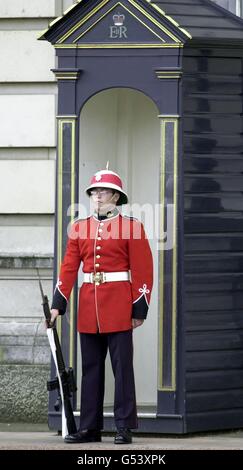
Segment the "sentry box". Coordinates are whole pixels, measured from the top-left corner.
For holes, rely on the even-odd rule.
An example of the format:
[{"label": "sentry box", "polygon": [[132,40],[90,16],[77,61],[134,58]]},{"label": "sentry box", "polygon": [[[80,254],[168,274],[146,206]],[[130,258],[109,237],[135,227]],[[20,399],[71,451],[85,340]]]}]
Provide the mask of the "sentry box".
[{"label": "sentry box", "polygon": [[[149,235],[155,263],[155,286],[149,316],[144,326],[135,333],[135,364],[139,425],[141,432],[176,433],[243,427],[243,242],[243,176],[242,62],[243,52],[243,21],[209,0],[158,1],[134,0],[83,0],[76,3],[62,16],[53,22],[40,38],[49,41],[56,49],[57,67],[54,71],[58,85],[55,256],[55,279],[65,248],[67,227],[77,214],[77,204],[83,210],[89,202],[82,196],[91,175],[110,161],[110,168],[118,171],[127,184],[130,201],[143,208],[145,226]],[[79,385],[81,367],[77,344],[76,319],[77,285],[71,297],[69,312],[58,325],[66,361],[75,369]],[[112,430],[113,381],[109,364],[106,371],[105,430]],[[60,430],[60,414],[54,411],[52,399],[49,410],[49,426]],[[80,387],[74,405],[78,421]]]}]

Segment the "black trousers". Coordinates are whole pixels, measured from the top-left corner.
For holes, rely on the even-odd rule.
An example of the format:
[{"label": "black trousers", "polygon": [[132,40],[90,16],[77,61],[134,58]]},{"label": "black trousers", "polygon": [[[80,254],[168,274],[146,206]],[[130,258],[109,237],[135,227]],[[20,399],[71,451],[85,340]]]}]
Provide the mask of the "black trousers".
[{"label": "black trousers", "polygon": [[81,344],[82,366],[81,401],[80,430],[89,429],[103,429],[103,407],[105,383],[105,361],[108,348],[110,354],[115,383],[114,411],[115,423],[117,428],[125,427],[133,429],[137,427],[137,417],[135,387],[133,365],[133,351],[132,330],[127,331],[103,334],[92,334],[80,333]]}]

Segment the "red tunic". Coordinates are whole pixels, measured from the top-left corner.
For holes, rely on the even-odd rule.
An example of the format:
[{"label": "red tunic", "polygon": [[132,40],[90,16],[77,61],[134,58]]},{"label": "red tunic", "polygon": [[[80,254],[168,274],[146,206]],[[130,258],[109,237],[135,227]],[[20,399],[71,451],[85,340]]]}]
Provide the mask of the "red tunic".
[{"label": "red tunic", "polygon": [[139,221],[117,213],[114,217],[98,220],[94,215],[84,220],[79,220],[72,225],[67,245],[65,256],[61,266],[59,277],[54,295],[52,308],[58,308],[61,314],[65,313],[67,303],[76,280],[81,261],[83,264],[83,273],[90,273],[103,272],[107,273],[123,271],[130,272],[130,281],[123,281],[105,282],[98,285],[91,283],[83,283],[79,292],[78,323],[78,331],[85,333],[105,333],[129,330],[132,326],[132,318],[146,318],[153,281],[153,266],[151,250],[142,225]]}]

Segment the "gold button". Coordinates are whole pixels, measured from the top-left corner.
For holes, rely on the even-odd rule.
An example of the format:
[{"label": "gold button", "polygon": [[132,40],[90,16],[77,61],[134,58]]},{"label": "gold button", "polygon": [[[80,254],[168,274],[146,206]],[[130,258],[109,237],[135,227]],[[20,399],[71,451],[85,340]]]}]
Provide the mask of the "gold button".
[{"label": "gold button", "polygon": [[98,230],[100,234],[101,233],[103,232],[103,229],[100,229]]},{"label": "gold button", "polygon": [[97,240],[99,241],[103,238],[100,237],[98,237]]},{"label": "gold button", "polygon": [[99,250],[101,249],[101,246],[97,246],[96,249]]},{"label": "gold button", "polygon": [[95,267],[100,267],[100,264],[96,263],[98,264],[95,264]]},{"label": "gold button", "polygon": [[101,221],[100,226],[104,226],[104,223],[102,222]]},{"label": "gold button", "polygon": [[99,259],[102,257],[100,255],[96,255],[96,258]]}]

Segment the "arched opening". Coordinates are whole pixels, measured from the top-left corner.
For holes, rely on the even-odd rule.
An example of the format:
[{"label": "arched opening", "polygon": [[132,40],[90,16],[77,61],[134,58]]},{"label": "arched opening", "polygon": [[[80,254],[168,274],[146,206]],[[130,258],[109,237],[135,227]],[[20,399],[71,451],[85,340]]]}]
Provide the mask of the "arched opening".
[{"label": "arched opening", "polygon": [[[88,100],[81,111],[80,122],[80,144],[79,155],[80,197],[79,202],[89,208],[88,198],[84,194],[84,189],[88,186],[90,178],[95,172],[105,167],[108,159],[110,163],[110,169],[119,173],[124,183],[124,187],[128,194],[130,204],[137,204],[142,205],[149,204],[153,207],[160,202],[159,190],[160,172],[160,123],[158,117],[158,110],[153,101],[142,93],[135,90],[124,88],[113,88],[98,93]],[[157,365],[158,343],[158,252],[155,238],[151,238],[150,243],[154,258],[154,288],[148,318],[143,326],[134,331],[134,363],[138,411],[154,410],[157,402]],[[114,393],[112,372],[109,360],[107,360],[105,406],[108,410],[112,406]],[[79,339],[78,342],[78,386],[80,383],[80,372]],[[147,231],[146,223],[150,221],[144,219],[145,228]],[[128,213],[125,206],[121,211]],[[136,218],[136,212],[132,213]]]}]

